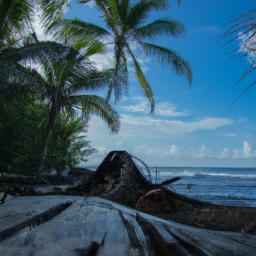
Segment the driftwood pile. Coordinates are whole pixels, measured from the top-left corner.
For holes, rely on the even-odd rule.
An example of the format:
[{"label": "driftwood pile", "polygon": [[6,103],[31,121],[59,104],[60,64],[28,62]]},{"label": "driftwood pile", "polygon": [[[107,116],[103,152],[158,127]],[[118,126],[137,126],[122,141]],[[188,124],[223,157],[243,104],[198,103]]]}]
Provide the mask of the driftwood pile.
[{"label": "driftwood pile", "polygon": [[[152,184],[148,178],[141,172],[128,153],[124,151],[114,151],[109,153],[97,170],[91,175],[88,180],[77,186],[70,188],[59,196],[48,196],[16,197],[0,206],[0,249],[0,255],[18,255],[22,256],[33,255],[41,256],[45,255],[52,256],[58,255],[79,256],[111,256],[116,255],[147,256],[167,256],[171,255],[184,256],[234,256],[256,256],[256,236],[247,233],[255,234],[256,209],[247,207],[228,207],[207,203],[178,194],[167,188],[169,184],[177,179],[166,181],[161,184]],[[13,224],[13,210],[18,211]],[[225,231],[240,231],[238,233]],[[125,207],[137,208],[137,210]],[[120,202],[122,205],[113,202]],[[142,212],[151,213],[149,215]]]}]

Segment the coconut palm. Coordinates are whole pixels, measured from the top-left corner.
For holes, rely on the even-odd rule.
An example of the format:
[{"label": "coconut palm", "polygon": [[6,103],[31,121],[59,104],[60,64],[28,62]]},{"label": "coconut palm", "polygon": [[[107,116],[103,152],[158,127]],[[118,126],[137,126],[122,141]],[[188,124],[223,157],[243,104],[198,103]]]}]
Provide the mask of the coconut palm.
[{"label": "coconut palm", "polygon": [[86,90],[91,90],[103,87],[108,82],[110,71],[99,71],[95,70],[88,57],[103,51],[103,45],[96,41],[85,41],[73,46],[79,50],[83,47],[83,54],[73,51],[68,57],[64,57],[59,63],[49,61],[41,63],[37,72],[43,82],[43,86],[41,86],[40,93],[42,100],[46,102],[49,109],[49,115],[47,120],[47,126],[43,140],[42,147],[42,157],[40,167],[44,167],[47,156],[49,140],[54,128],[59,113],[64,112],[74,116],[80,111],[86,123],[90,115],[94,114],[103,119],[113,133],[118,131],[120,125],[118,115],[104,99],[98,96],[90,94],[86,94]]},{"label": "coconut palm", "polygon": [[[156,59],[161,62],[170,65],[177,75],[185,76],[191,84],[192,79],[192,73],[189,64],[176,51],[148,42],[164,35],[175,37],[182,35],[185,31],[184,26],[176,20],[170,19],[158,19],[148,23],[144,23],[152,11],[162,10],[167,8],[167,0],[153,0],[139,1],[135,3],[129,0],[95,0],[95,4],[101,13],[106,26],[102,27],[78,19],[72,20],[65,19],[58,28],[61,28],[60,38],[67,40],[80,40],[89,36],[100,38],[114,47],[114,71],[109,85],[108,98],[114,93],[117,100],[120,96],[123,89],[127,87],[128,81],[128,60],[131,60],[134,67],[137,78],[144,93],[151,105],[151,112],[153,112],[155,104],[152,90],[149,83],[146,78],[136,55],[137,52],[142,50],[145,54]],[[89,0],[80,0],[80,3],[87,3]]]}]

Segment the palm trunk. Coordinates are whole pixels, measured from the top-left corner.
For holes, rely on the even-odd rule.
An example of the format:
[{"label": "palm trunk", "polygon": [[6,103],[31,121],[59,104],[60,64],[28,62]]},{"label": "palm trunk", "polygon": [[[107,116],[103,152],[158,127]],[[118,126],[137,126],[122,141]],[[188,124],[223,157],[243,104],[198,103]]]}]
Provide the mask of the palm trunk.
[{"label": "palm trunk", "polygon": [[48,122],[46,131],[45,132],[45,133],[42,144],[42,149],[41,162],[39,166],[40,168],[40,170],[44,170],[48,152],[49,141],[52,133],[53,132],[57,117],[60,110],[60,109],[55,99],[53,99],[51,106],[51,110],[50,110]]}]

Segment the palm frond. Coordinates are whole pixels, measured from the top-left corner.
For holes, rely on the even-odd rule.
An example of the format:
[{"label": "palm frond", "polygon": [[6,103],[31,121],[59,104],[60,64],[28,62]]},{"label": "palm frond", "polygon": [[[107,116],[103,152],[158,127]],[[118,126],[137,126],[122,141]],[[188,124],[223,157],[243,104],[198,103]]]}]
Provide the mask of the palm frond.
[{"label": "palm frond", "polygon": [[0,58],[8,60],[14,62],[30,60],[37,61],[41,61],[45,59],[58,62],[59,60],[68,57],[66,56],[76,55],[79,53],[70,47],[54,42],[40,42],[38,43],[31,44],[23,47],[17,48],[8,48],[0,52]]},{"label": "palm frond", "polygon": [[4,37],[9,35],[16,31],[24,30],[28,25],[29,22],[31,18],[31,14],[33,11],[33,0],[22,0],[24,1],[16,0],[3,0],[1,1],[0,2],[0,40],[1,42],[4,38]]},{"label": "palm frond", "polygon": [[98,96],[94,95],[83,95],[79,96],[72,96],[70,97],[73,102],[82,106],[82,111],[84,116],[88,117],[88,115],[96,115],[100,117],[108,126],[111,130],[111,132],[116,133],[118,132],[120,127],[120,123],[118,115],[115,110],[112,109],[111,105],[106,102],[105,100]]},{"label": "palm frond", "polygon": [[177,74],[181,76],[185,76],[190,84],[192,83],[192,71],[188,62],[178,55],[178,53],[172,50],[163,47],[148,43],[142,42],[140,42],[146,53],[147,54],[151,56],[156,57],[159,62],[170,64],[172,68],[176,73]]},{"label": "palm frond", "polygon": [[235,103],[243,96],[254,87],[256,86],[256,81],[253,82],[247,86],[239,96],[235,99],[233,103]]},{"label": "palm frond", "polygon": [[120,20],[123,27],[123,30],[125,30],[126,21],[128,12],[130,7],[130,0],[124,0],[120,3],[122,4],[119,4],[119,10],[118,8]]},{"label": "palm frond", "polygon": [[115,101],[119,100],[124,91],[127,90],[128,82],[128,72],[127,61],[123,46],[121,46],[118,44],[116,44],[115,51],[115,64],[114,68],[109,70],[112,70],[112,76],[109,84],[109,88],[106,99],[109,101],[112,95],[112,93],[114,93],[115,99]]},{"label": "palm frond", "polygon": [[10,88],[14,89],[25,88],[29,90],[36,90],[45,85],[45,82],[41,76],[35,70],[26,68],[16,63],[8,62],[9,61],[0,60],[0,68],[1,72],[0,77],[0,90]]},{"label": "palm frond", "polygon": [[135,70],[136,75],[142,89],[143,89],[144,93],[148,100],[151,106],[151,113],[153,113],[155,108],[155,102],[153,93],[151,88],[148,82],[145,77],[143,72],[138,62],[132,52],[130,48],[128,47],[127,47],[129,51],[130,55],[132,58]]},{"label": "palm frond", "polygon": [[100,71],[93,69],[88,71],[86,76],[82,78],[80,77],[73,77],[72,80],[72,87],[70,91],[72,93],[76,93],[81,90],[93,90],[102,88],[108,86],[112,77],[113,70],[112,69]]},{"label": "palm frond", "polygon": [[93,1],[91,0],[79,0],[79,3],[87,3]]},{"label": "palm frond", "polygon": [[167,0],[145,0],[144,2],[148,4],[150,8],[150,9],[154,10],[158,10],[162,11],[167,9],[169,6],[169,1]]},{"label": "palm frond", "polygon": [[121,5],[119,0],[108,0],[107,2],[107,6],[110,13],[112,17],[111,18],[117,21],[116,22],[116,23],[120,22],[121,17],[120,16],[120,11],[122,3],[121,2]]},{"label": "palm frond", "polygon": [[105,29],[97,25],[82,21],[78,19],[71,20],[65,19],[60,24],[58,29],[57,30],[57,34],[59,38],[65,41],[71,40],[72,41],[84,39],[91,38],[105,37],[110,35],[110,33]]},{"label": "palm frond", "polygon": [[[238,47],[236,44],[236,48],[229,53],[233,54],[235,52],[241,53],[236,56],[240,57],[248,55],[250,61],[250,65],[244,72],[236,83],[237,84],[244,80],[248,76],[252,74],[256,70],[255,61],[255,57],[256,47],[255,43],[256,33],[256,9],[252,9],[246,13],[234,19],[230,22],[230,26],[225,32],[222,37],[226,42],[222,45],[226,47],[233,44],[234,42],[239,41]],[[244,90],[237,98],[234,102],[238,101],[241,97],[255,86],[256,82],[254,81],[247,86]]]},{"label": "palm frond", "polygon": [[247,69],[245,71],[236,83],[237,84],[241,82],[243,80],[249,75],[253,72],[255,71],[255,67],[256,66],[252,65]]},{"label": "palm frond", "polygon": [[93,55],[96,54],[103,53],[105,50],[105,45],[101,42],[98,40],[86,38],[78,40],[77,40],[70,44],[71,47],[77,51],[81,51],[82,54],[88,57]]},{"label": "palm frond", "polygon": [[134,29],[146,19],[151,8],[150,4],[145,3],[147,2],[141,1],[140,2],[132,6],[128,12],[126,21],[128,29]]},{"label": "palm frond", "polygon": [[184,26],[180,22],[176,20],[160,19],[159,20],[153,21],[153,22],[146,25],[138,28],[133,31],[134,36],[137,38],[147,38],[151,39],[159,35],[164,35],[179,36],[183,34],[184,34],[185,30]]},{"label": "palm frond", "polygon": [[62,21],[64,16],[64,14],[67,8],[69,8],[69,0],[40,0],[41,8],[43,9],[43,13],[42,22],[44,26],[45,30],[46,33],[54,31],[59,25]]}]

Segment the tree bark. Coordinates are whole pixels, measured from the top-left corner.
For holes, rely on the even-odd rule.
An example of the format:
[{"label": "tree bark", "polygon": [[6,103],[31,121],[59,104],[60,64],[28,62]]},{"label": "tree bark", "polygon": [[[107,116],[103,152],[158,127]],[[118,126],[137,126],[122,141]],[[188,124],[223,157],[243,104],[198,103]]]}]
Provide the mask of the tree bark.
[{"label": "tree bark", "polygon": [[48,148],[51,135],[54,129],[57,117],[60,110],[60,108],[56,99],[54,97],[52,100],[51,109],[49,115],[48,123],[47,126],[43,140],[42,146],[42,150],[41,161],[39,166],[40,170],[44,170],[45,168],[46,161],[48,152]]}]

